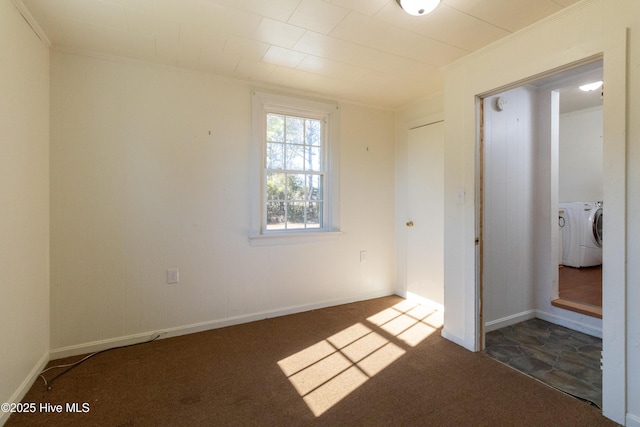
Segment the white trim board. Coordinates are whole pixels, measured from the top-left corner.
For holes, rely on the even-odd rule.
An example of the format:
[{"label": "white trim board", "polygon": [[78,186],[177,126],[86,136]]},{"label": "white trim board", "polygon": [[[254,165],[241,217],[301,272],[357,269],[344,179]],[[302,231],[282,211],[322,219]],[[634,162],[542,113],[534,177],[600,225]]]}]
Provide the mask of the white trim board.
[{"label": "white trim board", "polygon": [[624,424],[628,427],[640,427],[640,416],[635,414],[627,413],[626,416],[626,424]]},{"label": "white trim board", "polygon": [[528,310],[523,312],[515,314],[491,321],[485,323],[484,328],[485,333],[489,332],[534,318],[538,318],[542,320],[580,332],[599,338],[602,338],[602,329],[594,326],[583,323],[579,321],[573,320],[554,314],[549,313],[541,310]]},{"label": "white trim board", "polygon": [[[7,403],[20,403],[24,397],[33,385],[50,360],[50,356],[48,352],[45,352],[34,366],[28,375],[11,397]],[[4,425],[7,421],[11,413],[9,412],[0,411],[0,426]]]},{"label": "white trim board", "polygon": [[486,333],[519,323],[528,320],[532,319],[536,317],[536,310],[528,310],[523,312],[514,314],[506,317],[491,321],[486,322],[484,326],[484,332]]},{"label": "white trim board", "polygon": [[232,317],[169,328],[102,340],[75,345],[51,349],[50,354],[51,360],[84,354],[137,343],[142,343],[157,335],[161,338],[167,338],[199,332],[261,320],[345,304],[394,295],[393,291],[379,291],[342,299],[304,305],[293,306],[280,309]]},{"label": "white trim board", "polygon": [[435,310],[435,311],[444,312],[444,305],[433,301],[429,299],[415,294],[407,291],[404,298],[409,301],[417,303],[427,308]]},{"label": "white trim board", "polygon": [[14,5],[34,32],[46,47],[49,48],[53,45],[52,44],[46,33],[23,3],[22,0],[12,0]]}]

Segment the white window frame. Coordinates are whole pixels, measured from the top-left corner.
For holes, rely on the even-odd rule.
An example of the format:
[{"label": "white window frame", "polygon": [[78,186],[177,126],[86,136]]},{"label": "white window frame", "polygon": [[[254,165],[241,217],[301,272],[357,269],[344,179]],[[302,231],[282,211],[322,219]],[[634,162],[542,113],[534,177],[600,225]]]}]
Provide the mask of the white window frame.
[{"label": "white window frame", "polygon": [[[250,195],[252,204],[250,242],[255,245],[293,243],[317,239],[333,238],[339,236],[339,173],[339,106],[335,103],[319,101],[305,98],[253,90],[252,95],[252,180],[254,188]],[[268,230],[266,226],[266,184],[265,180],[266,162],[266,117],[268,113],[317,119],[325,121],[322,151],[324,165],[323,192],[323,222],[321,228],[278,230]]]}]

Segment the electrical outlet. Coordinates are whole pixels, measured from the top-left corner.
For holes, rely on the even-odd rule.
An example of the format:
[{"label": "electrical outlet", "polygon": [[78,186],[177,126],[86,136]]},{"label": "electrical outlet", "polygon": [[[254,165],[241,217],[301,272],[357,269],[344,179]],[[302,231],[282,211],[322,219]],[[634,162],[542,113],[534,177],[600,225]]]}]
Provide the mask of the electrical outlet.
[{"label": "electrical outlet", "polygon": [[170,284],[174,284],[179,283],[179,272],[178,268],[167,269],[167,283]]},{"label": "electrical outlet", "polygon": [[365,251],[360,251],[360,262],[365,262],[367,259],[367,252]]}]

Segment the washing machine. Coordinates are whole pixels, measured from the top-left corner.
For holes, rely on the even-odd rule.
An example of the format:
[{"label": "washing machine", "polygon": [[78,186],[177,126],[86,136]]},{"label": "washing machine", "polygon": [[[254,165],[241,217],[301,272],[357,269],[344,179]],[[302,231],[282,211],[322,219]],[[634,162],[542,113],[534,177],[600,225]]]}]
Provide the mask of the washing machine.
[{"label": "washing machine", "polygon": [[580,248],[580,266],[583,267],[602,265],[602,238],[603,202],[584,202],[582,212],[583,220],[583,227],[581,235]]},{"label": "washing machine", "polygon": [[602,202],[570,202],[559,204],[559,221],[562,252],[561,265],[579,268],[602,265]]},{"label": "washing machine", "polygon": [[559,221],[561,245],[561,257],[560,264],[572,267],[580,267],[580,241],[579,237],[582,230],[582,204],[578,202],[573,202],[569,203],[559,203]]}]

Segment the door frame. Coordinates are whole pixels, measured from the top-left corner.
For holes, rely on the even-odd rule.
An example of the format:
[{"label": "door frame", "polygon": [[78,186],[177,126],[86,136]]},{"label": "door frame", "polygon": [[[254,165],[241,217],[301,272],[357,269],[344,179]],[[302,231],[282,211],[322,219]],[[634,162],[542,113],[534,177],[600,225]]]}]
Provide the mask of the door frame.
[{"label": "door frame", "polygon": [[[602,411],[605,416],[619,423],[624,423],[627,406],[627,356],[626,352],[627,328],[627,302],[626,298],[627,272],[627,159],[628,135],[627,130],[629,118],[627,80],[628,64],[628,29],[608,36],[609,47],[597,54],[556,68],[540,74],[476,95],[476,174],[475,178],[476,194],[475,220],[476,235],[482,247],[482,235],[478,225],[479,209],[481,205],[480,176],[481,171],[479,151],[481,130],[478,103],[482,99],[548,76],[554,75],[602,59],[607,100],[603,103],[603,135],[605,142],[603,149],[604,185],[604,202],[609,211],[603,225],[607,243],[603,248],[603,290],[603,317],[602,321],[603,353],[602,362],[603,384],[603,404]],[[476,284],[475,343],[478,350],[484,349],[484,342],[481,311],[484,285],[479,275],[481,268],[480,259],[476,250]]]}]

